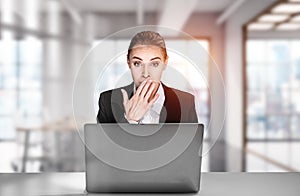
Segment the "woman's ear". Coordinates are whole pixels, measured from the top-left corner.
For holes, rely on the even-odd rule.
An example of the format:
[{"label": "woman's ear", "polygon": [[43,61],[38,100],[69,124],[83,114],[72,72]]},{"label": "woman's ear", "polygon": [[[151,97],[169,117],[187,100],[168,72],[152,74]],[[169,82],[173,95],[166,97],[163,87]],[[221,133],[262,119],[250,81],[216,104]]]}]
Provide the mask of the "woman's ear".
[{"label": "woman's ear", "polygon": [[130,67],[130,62],[127,58],[127,62],[129,69]]},{"label": "woman's ear", "polygon": [[129,54],[130,56],[130,52],[128,52],[127,55],[127,62],[129,69],[130,67],[130,59],[129,61],[130,57]]}]

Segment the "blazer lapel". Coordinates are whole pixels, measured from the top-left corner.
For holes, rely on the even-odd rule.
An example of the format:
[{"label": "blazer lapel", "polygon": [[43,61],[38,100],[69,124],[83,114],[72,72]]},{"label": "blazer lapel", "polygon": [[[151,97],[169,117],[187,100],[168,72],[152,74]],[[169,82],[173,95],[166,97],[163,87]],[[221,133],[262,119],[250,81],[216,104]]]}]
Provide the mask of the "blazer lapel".
[{"label": "blazer lapel", "polygon": [[180,102],[178,97],[174,91],[170,88],[166,86],[162,83],[163,89],[164,89],[165,97],[164,105],[163,106],[160,115],[160,123],[176,123],[180,122],[181,118],[181,111]]}]

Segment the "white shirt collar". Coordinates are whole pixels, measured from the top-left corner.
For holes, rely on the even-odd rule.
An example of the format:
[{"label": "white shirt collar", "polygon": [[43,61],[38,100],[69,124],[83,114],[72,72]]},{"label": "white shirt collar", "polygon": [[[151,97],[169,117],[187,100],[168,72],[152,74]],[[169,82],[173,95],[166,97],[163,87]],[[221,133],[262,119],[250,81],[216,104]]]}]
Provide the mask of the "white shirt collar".
[{"label": "white shirt collar", "polygon": [[160,112],[164,104],[165,98],[164,90],[161,83],[160,84],[157,92],[159,95],[158,99],[154,102],[151,108],[153,110],[158,114],[160,114]]}]

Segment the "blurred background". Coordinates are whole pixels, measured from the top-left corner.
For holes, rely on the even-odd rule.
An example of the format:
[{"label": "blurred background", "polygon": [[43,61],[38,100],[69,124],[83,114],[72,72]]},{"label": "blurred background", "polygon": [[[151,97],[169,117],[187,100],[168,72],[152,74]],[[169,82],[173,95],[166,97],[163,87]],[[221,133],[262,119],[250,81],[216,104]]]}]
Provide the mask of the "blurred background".
[{"label": "blurred background", "polygon": [[[217,65],[225,83],[226,96],[226,119],[221,133],[216,142],[212,140],[217,132],[212,124],[205,132],[204,148],[214,145],[210,151],[203,156],[202,171],[261,172],[281,172],[300,171],[300,129],[300,63],[300,0],[189,0],[185,1],[173,0],[0,0],[0,168],[0,172],[61,172],[84,171],[84,147],[78,134],[73,116],[72,101],[72,93],[74,81],[81,62],[89,50],[107,36],[120,30],[139,25],[160,25],[183,31],[191,35],[209,54]],[[220,92],[220,86],[215,83],[216,73],[212,71],[209,59],[205,59],[208,77],[206,82],[186,66],[186,62],[178,54],[170,52],[170,65],[186,77],[192,78],[198,117],[208,128],[211,113],[221,111],[222,106],[211,106],[210,91]],[[97,93],[110,88],[115,78],[127,69],[125,53],[116,58],[115,65],[106,72],[101,88],[96,89]],[[192,55],[200,55],[190,42],[175,35],[166,38],[166,46],[179,47]],[[132,34],[124,37],[111,39],[106,42],[106,53],[112,53],[128,47]],[[93,63],[95,67],[103,62],[101,53]],[[87,119],[87,122],[96,122],[95,119]]]}]

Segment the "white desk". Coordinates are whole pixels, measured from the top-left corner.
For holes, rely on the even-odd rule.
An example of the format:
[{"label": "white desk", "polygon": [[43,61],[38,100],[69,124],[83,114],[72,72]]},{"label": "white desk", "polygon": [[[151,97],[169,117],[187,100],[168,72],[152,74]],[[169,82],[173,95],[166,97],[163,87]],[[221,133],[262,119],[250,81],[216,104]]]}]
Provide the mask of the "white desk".
[{"label": "white desk", "polygon": [[[57,145],[59,145],[59,138],[61,133],[63,132],[72,131],[76,131],[77,129],[76,124],[73,120],[72,122],[70,117],[68,117],[64,119],[59,121],[55,121],[50,123],[46,123],[38,122],[35,124],[30,124],[22,123],[16,127],[17,132],[23,132],[25,137],[24,138],[24,146],[23,155],[22,159],[21,172],[26,172],[26,164],[28,160],[29,156],[28,157],[28,152],[30,145],[30,135],[32,131],[48,132],[50,131],[55,133],[57,142]],[[59,146],[56,146],[57,151],[59,152],[60,148]]]},{"label": "white desk", "polygon": [[[269,196],[300,196],[300,173],[202,173],[201,186],[201,191],[197,194],[173,194],[175,196],[192,195],[215,196],[219,195],[224,196],[228,195],[233,196]],[[3,196],[41,195],[46,196],[56,196],[60,195],[65,196],[98,195],[96,194],[85,194],[85,173],[42,173],[36,174],[20,173],[18,174],[0,174],[0,195]],[[154,196],[155,195],[166,196],[173,195],[171,194],[133,194],[137,196],[148,195]],[[99,194],[103,196],[114,195],[122,196],[124,195],[129,196],[132,194]]]}]

